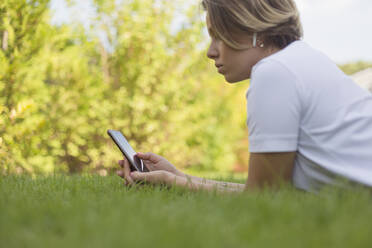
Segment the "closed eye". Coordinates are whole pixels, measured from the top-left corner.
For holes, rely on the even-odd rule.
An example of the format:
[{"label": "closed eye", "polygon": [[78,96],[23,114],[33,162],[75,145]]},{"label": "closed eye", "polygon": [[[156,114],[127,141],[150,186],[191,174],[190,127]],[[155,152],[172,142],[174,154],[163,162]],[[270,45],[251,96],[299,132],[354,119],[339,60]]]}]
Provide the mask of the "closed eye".
[{"label": "closed eye", "polygon": [[215,32],[213,32],[215,31],[210,28],[208,28],[208,32],[210,37],[212,38],[216,38],[217,36]]},{"label": "closed eye", "polygon": [[217,34],[217,33],[213,31],[215,30],[210,29],[208,29],[209,36],[210,36],[212,40],[220,40],[220,38]]}]

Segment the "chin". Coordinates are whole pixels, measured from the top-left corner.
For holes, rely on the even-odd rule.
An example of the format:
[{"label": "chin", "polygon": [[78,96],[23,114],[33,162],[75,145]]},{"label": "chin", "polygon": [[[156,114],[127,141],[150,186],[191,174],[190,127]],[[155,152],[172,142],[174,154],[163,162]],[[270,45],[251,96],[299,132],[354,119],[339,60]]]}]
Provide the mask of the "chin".
[{"label": "chin", "polygon": [[243,81],[251,78],[251,77],[250,73],[248,76],[247,74],[243,75],[244,74],[236,75],[232,75],[226,74],[224,75],[226,82],[227,82],[231,84],[241,82]]},{"label": "chin", "polygon": [[230,77],[227,75],[225,75],[225,81],[231,84],[243,81],[246,79],[249,79],[247,78],[238,78]]}]

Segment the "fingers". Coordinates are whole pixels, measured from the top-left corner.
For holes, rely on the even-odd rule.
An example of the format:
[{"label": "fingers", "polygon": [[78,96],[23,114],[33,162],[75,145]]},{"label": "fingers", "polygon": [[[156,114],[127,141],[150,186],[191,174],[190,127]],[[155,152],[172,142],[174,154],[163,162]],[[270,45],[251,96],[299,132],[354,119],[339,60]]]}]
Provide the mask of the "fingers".
[{"label": "fingers", "polygon": [[134,182],[130,175],[130,167],[129,163],[125,157],[124,159],[119,161],[119,164],[122,169],[120,174],[124,176],[122,176],[126,181],[127,183],[131,184],[135,183]]},{"label": "fingers", "polygon": [[135,172],[131,172],[130,177],[135,181],[143,181],[148,182],[152,184],[155,184],[166,183],[169,181],[168,178],[168,173],[165,171],[157,171],[145,172],[145,173],[134,171]]},{"label": "fingers", "polygon": [[119,177],[124,178],[124,172],[122,170],[118,170],[117,172],[116,170],[116,173]]},{"label": "fingers", "polygon": [[135,171],[131,173],[131,176],[134,181],[145,181],[149,182],[153,180],[151,172],[147,173],[143,173]]},{"label": "fingers", "polygon": [[[117,172],[116,170],[116,174],[120,177],[124,179],[124,172],[122,170],[118,170]],[[126,186],[130,186],[131,185],[128,181],[124,180],[124,185]]]}]

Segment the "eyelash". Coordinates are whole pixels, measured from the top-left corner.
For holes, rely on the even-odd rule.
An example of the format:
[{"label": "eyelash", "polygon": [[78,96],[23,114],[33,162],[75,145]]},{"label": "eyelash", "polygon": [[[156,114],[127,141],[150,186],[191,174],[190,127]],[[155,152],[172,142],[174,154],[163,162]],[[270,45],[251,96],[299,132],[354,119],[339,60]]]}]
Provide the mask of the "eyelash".
[{"label": "eyelash", "polygon": [[212,39],[219,40],[218,36],[213,32],[210,32],[209,34]]}]

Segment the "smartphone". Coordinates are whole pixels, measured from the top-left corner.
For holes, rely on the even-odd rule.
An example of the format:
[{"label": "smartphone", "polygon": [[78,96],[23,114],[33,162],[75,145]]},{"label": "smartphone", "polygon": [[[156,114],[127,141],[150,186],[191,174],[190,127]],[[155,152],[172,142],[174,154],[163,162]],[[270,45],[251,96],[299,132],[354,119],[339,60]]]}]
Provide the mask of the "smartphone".
[{"label": "smartphone", "polygon": [[108,130],[107,132],[108,134],[112,139],[129,162],[130,164],[131,171],[147,172],[149,171],[141,159],[134,155],[136,154],[136,153],[130,145],[124,136],[120,131],[114,130]]}]

